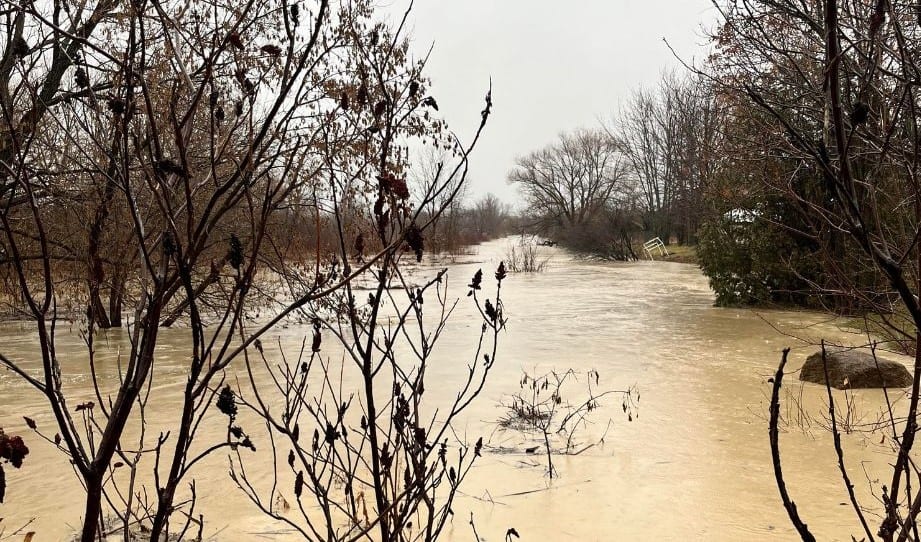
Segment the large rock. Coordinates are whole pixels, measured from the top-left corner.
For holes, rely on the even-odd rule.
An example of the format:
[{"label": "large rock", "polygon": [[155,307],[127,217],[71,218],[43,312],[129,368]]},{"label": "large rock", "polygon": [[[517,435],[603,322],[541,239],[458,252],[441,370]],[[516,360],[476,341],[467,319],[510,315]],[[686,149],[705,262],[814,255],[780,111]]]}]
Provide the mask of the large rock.
[{"label": "large rock", "polygon": [[[903,364],[877,357],[875,361],[871,353],[855,350],[826,350],[829,382],[832,387],[839,389],[870,388],[904,388],[912,385],[912,376]],[[800,372],[799,380],[823,385],[826,383],[821,351],[809,356]]]}]

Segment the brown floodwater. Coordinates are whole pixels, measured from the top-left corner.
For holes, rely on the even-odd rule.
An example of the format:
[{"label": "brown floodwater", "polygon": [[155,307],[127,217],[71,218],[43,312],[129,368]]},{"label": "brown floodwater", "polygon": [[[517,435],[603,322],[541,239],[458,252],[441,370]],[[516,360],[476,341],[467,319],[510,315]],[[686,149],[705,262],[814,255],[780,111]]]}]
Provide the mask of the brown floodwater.
[{"label": "brown floodwater", "polygon": [[[785,346],[793,347],[789,368],[797,369],[819,340],[858,345],[865,339],[818,313],[716,308],[705,277],[696,266],[663,262],[608,263],[576,260],[561,249],[543,248],[550,265],[540,274],[511,274],[502,287],[508,325],[501,337],[499,358],[487,386],[456,429],[472,441],[482,434],[487,444],[453,508],[455,517],[446,534],[450,540],[472,540],[471,512],[482,540],[503,541],[506,530],[513,526],[524,540],[796,540],[780,502],[771,467],[766,416],[769,382]],[[0,371],[0,428],[25,437],[31,451],[22,470],[7,469],[7,503],[0,506],[0,529],[8,533],[34,517],[26,530],[36,532],[34,540],[66,540],[80,522],[83,502],[80,486],[65,457],[26,429],[21,416],[33,416],[41,428],[53,425],[40,396],[8,371]],[[620,397],[608,397],[590,419],[593,423],[574,435],[579,448],[595,444],[578,455],[554,457],[559,476],[550,480],[541,457],[525,452],[537,439],[497,425],[510,394],[518,392],[522,371],[598,370],[601,390],[636,387],[641,397],[631,422],[622,411]],[[800,383],[790,374],[781,446],[789,489],[801,513],[820,540],[850,540],[851,534],[861,537],[837,469],[832,440],[822,426],[825,389]],[[227,455],[218,454],[197,465],[193,473],[199,498],[196,513],[204,514],[206,540],[294,539],[286,529],[261,515],[229,479]],[[479,266],[487,276],[505,255],[509,239],[487,243],[449,266],[451,293],[461,301],[437,349],[428,384],[449,397],[458,384],[478,331],[464,286]],[[148,444],[178,416],[188,354],[188,331],[174,328],[163,332],[148,411]],[[882,432],[855,431],[843,436],[844,455],[862,503],[874,513],[879,511],[878,495],[893,455]],[[62,324],[57,343],[70,405],[93,399],[90,379],[86,376],[85,348],[77,328]],[[36,342],[27,325],[7,324],[0,329],[0,351],[34,370]],[[851,393],[853,425],[866,429],[879,415],[885,399],[880,391]],[[118,353],[127,344],[123,332],[113,331],[97,347],[109,380],[117,375]],[[293,322],[272,332],[263,343],[294,350],[309,330]],[[202,428],[201,446],[222,440],[227,425],[216,419]],[[255,479],[265,475],[256,461],[249,472]],[[415,269],[419,278],[435,270],[434,266]],[[264,453],[267,442],[254,431],[256,443]],[[790,408],[793,398],[805,409]]]}]

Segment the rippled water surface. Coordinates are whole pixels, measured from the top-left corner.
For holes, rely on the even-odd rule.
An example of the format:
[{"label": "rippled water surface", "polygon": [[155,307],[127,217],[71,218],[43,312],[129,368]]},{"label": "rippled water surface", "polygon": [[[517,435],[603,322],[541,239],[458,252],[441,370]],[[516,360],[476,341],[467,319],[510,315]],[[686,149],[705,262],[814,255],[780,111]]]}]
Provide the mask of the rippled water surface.
[{"label": "rippled water surface", "polygon": [[[793,346],[790,367],[796,369],[814,349],[795,337],[857,344],[862,340],[821,314],[715,308],[706,280],[695,266],[662,262],[612,263],[577,261],[558,249],[545,249],[551,264],[543,273],[510,275],[503,288],[509,327],[502,337],[496,369],[483,393],[458,429],[472,439],[484,434],[487,450],[467,481],[448,534],[452,540],[474,540],[469,522],[472,511],[482,540],[502,540],[507,528],[515,527],[524,540],[795,540],[779,501],[770,464],[766,416],[769,382],[784,346]],[[636,418],[630,423],[621,412],[619,399],[609,400],[577,438],[586,445],[598,440],[611,419],[604,441],[578,455],[556,458],[560,476],[549,481],[539,457],[523,453],[529,438],[496,428],[503,411],[500,402],[518,390],[522,371],[568,370],[598,369],[603,389],[636,386],[641,395]],[[8,503],[0,506],[1,526],[15,527],[34,516],[35,540],[63,540],[79,522],[82,509],[81,489],[65,458],[25,429],[21,416],[28,415],[50,428],[50,416],[42,415],[42,398],[8,372],[0,372],[0,427],[26,437],[32,452],[21,472],[8,469]],[[848,540],[859,533],[837,470],[830,437],[819,427],[802,428],[790,425],[780,439],[790,491],[806,521],[821,540]],[[282,527],[262,517],[228,480],[228,457],[215,455],[194,470],[207,537],[217,540],[290,539]],[[462,299],[438,350],[431,381],[448,393],[457,384],[477,333],[463,286],[477,268],[492,269],[503,256],[509,241],[500,240],[480,246],[477,254],[449,266],[453,294]],[[156,360],[157,374],[149,412],[152,435],[178,415],[184,366],[188,363],[187,331],[166,330]],[[863,489],[886,472],[889,446],[879,444],[881,433],[844,435],[845,457],[866,506],[877,508],[875,498]],[[85,355],[79,335],[63,328],[57,346],[65,371],[70,406],[91,398],[90,380],[80,373]],[[26,326],[5,325],[0,342],[2,351],[34,368],[35,341]],[[790,375],[790,388],[814,416],[821,417],[824,388],[801,385]],[[856,393],[854,413],[865,422],[875,419],[884,398],[878,391]],[[125,338],[116,330],[98,349],[112,371]],[[297,346],[308,329],[293,324],[270,334],[285,347]],[[202,442],[221,439],[226,426],[218,422],[203,429]]]}]

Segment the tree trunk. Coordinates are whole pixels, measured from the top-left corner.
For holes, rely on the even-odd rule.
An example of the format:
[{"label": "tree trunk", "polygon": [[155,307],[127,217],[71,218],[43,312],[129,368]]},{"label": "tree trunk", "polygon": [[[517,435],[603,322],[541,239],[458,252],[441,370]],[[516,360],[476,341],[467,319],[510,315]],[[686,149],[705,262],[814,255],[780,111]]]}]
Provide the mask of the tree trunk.
[{"label": "tree trunk", "polygon": [[124,296],[124,278],[116,275],[113,279],[109,294],[109,319],[111,327],[122,327],[122,311]]},{"label": "tree trunk", "polygon": [[88,236],[87,256],[88,256],[90,296],[90,309],[92,318],[91,325],[94,321],[99,328],[110,328],[111,324],[100,298],[99,290],[104,281],[103,263],[100,254],[100,244],[102,240],[105,223],[110,213],[110,205],[115,195],[117,186],[113,178],[117,167],[118,145],[121,134],[121,127],[119,124],[113,140],[111,157],[107,171],[107,178],[101,199],[96,209],[94,217]]},{"label": "tree trunk", "polygon": [[106,329],[111,327],[111,323],[106,313],[106,310],[102,302],[99,290],[98,281],[96,277],[91,277],[90,282],[90,296],[88,310],[88,316],[90,325],[94,325],[102,329]]},{"label": "tree trunk", "polygon": [[81,542],[95,542],[98,532],[102,506],[102,477],[94,472],[93,474],[86,479],[86,498],[84,520],[81,536]]},{"label": "tree trunk", "polygon": [[194,399],[191,395],[197,379],[191,377],[187,385],[180,429],[169,474],[163,487],[158,489],[158,505],[153,519],[150,537],[150,541],[158,541],[166,530],[169,519],[172,514],[176,488],[181,478],[180,474],[185,460],[192,429],[192,418],[194,406]]}]

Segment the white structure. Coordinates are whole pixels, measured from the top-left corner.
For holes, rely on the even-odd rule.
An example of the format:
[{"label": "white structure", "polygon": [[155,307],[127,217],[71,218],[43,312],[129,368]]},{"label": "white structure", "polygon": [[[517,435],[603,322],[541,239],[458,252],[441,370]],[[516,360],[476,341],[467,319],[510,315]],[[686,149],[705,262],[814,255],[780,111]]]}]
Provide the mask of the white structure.
[{"label": "white structure", "polygon": [[653,260],[654,258],[653,251],[658,251],[660,256],[668,256],[669,254],[664,244],[658,236],[644,243],[643,248],[646,254],[647,258]]}]

